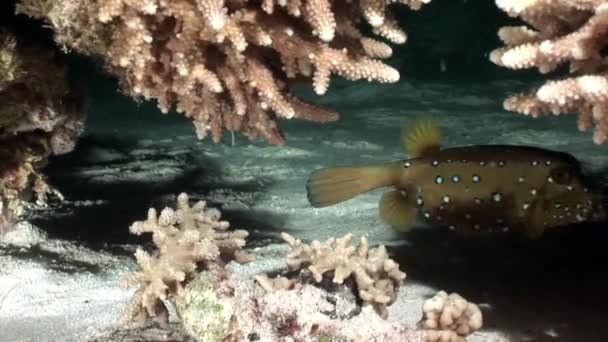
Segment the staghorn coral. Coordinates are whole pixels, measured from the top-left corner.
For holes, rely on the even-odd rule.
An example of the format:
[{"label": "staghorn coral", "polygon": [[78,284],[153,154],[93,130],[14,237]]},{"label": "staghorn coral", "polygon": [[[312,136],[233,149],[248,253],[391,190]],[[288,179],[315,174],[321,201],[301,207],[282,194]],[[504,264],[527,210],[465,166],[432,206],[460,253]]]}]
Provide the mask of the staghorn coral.
[{"label": "staghorn coral", "polygon": [[567,63],[572,77],[561,80],[550,81],[539,88],[507,98],[504,103],[505,109],[536,117],[544,113],[552,113],[556,115],[571,112],[579,112],[578,127],[582,132],[595,125],[593,140],[597,145],[608,141],[608,70],[604,61],[606,42],[608,42],[608,4],[602,0],[496,0],[496,5],[513,17],[519,17],[531,26],[510,26],[501,28],[497,34],[506,46],[495,50],[490,54],[490,58],[495,64],[514,69],[519,69],[536,67],[542,73],[551,72],[561,65]]},{"label": "staghorn coral", "polygon": [[31,196],[35,195],[36,205],[46,205],[48,194],[55,194],[60,200],[62,195],[48,185],[41,171],[51,155],[57,155],[70,152],[83,129],[84,113],[84,102],[69,87],[64,69],[55,62],[51,51],[19,46],[14,36],[8,33],[0,33],[0,233],[6,231],[15,219],[24,213],[24,209]]},{"label": "staghorn coral", "polygon": [[199,270],[217,267],[223,267],[224,263],[233,259],[239,262],[251,261],[251,257],[240,250],[245,244],[245,240],[248,234],[245,230],[228,231],[229,222],[220,220],[220,210],[206,207],[206,202],[200,201],[190,207],[188,194],[182,193],[177,196],[176,210],[166,207],[158,215],[154,208],[149,209],[147,220],[134,222],[130,228],[131,233],[138,235],[145,233],[152,233],[152,239],[158,250],[154,256],[141,249],[136,250],[135,256],[141,269],[129,275],[124,281],[123,286],[139,285],[123,318],[123,323],[135,320],[143,321],[155,316],[163,323],[167,323],[168,311],[162,301],[181,295],[184,287]]},{"label": "staghorn coral", "polygon": [[[399,265],[393,260],[389,258],[384,245],[370,249],[367,239],[362,237],[360,243],[357,247],[351,245],[352,234],[348,234],[341,238],[331,238],[323,242],[315,241],[308,245],[286,233],[281,233],[282,237],[291,247],[287,263],[291,271],[305,268],[311,272],[315,282],[319,283],[323,281],[326,274],[331,274],[333,283],[338,284],[343,284],[347,278],[352,278],[356,284],[358,295],[366,304],[373,306],[382,317],[387,317],[386,306],[394,302],[400,285],[407,275],[399,269]],[[256,279],[267,290],[275,288],[284,289],[292,286],[293,282],[283,278],[271,279],[263,276]]]},{"label": "staghorn coral", "polygon": [[297,118],[321,122],[337,120],[337,113],[303,101],[290,93],[290,86],[297,82],[312,82],[315,92],[320,95],[327,91],[332,73],[350,80],[368,79],[383,82],[396,82],[399,78],[398,71],[377,60],[391,56],[392,50],[386,43],[363,35],[357,26],[364,19],[375,34],[397,44],[406,42],[406,34],[397,24],[390,11],[389,3],[403,4],[415,10],[430,0],[353,1],[339,0],[173,0],[19,0],[16,12],[46,20],[54,30],[56,41],[63,46],[104,60],[108,70],[119,78],[123,91],[135,98],[156,99],[161,110],[167,113],[174,105],[176,110],[193,120],[198,138],[209,136],[217,143],[225,130],[240,131],[251,139],[261,137],[272,143],[281,144],[284,140],[275,120]]},{"label": "staghorn coral", "polygon": [[455,293],[449,295],[444,291],[439,291],[436,295],[424,302],[423,307],[424,315],[419,325],[425,330],[425,338],[427,342],[465,342],[465,337],[480,329],[483,323],[481,311],[476,304],[469,302],[459,295]]}]

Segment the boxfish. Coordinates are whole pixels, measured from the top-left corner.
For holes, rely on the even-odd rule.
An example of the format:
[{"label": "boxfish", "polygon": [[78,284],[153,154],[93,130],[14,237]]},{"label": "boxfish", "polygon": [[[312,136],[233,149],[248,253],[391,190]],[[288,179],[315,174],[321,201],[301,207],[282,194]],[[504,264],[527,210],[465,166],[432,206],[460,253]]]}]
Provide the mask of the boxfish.
[{"label": "boxfish", "polygon": [[410,158],[376,165],[328,167],[312,172],[306,182],[307,198],[313,207],[322,208],[346,201],[360,194],[380,188],[387,188],[379,202],[379,216],[386,223],[400,231],[406,231],[410,229],[416,217],[421,214],[430,222],[463,232],[516,232],[533,239],[539,239],[547,229],[582,222],[603,220],[605,216],[602,196],[589,190],[580,162],[570,154],[537,147],[512,145],[477,145],[441,148],[441,129],[434,119],[425,118],[415,120],[403,129],[401,140],[403,147]]}]

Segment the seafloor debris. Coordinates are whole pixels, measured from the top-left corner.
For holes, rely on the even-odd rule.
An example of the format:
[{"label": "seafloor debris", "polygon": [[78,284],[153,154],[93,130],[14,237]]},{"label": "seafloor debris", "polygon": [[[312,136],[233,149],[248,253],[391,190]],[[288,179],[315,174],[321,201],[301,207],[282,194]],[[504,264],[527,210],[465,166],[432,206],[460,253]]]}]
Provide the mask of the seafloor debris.
[{"label": "seafloor debris", "polygon": [[184,295],[176,298],[176,308],[186,330],[200,341],[398,341],[424,342],[424,332],[403,322],[395,322],[382,319],[371,306],[360,308],[351,292],[328,290],[312,284],[295,283],[292,289],[282,289],[268,292],[263,289],[251,278],[244,279],[232,273],[222,272],[205,272],[199,274],[187,287]]},{"label": "seafloor debris", "polygon": [[456,293],[448,294],[444,291],[439,291],[435,296],[425,301],[423,308],[424,315],[420,323],[425,332],[425,338],[427,342],[464,342],[466,337],[482,327],[483,322],[482,318],[482,314],[479,308],[476,304],[469,302]]},{"label": "seafloor debris", "polygon": [[124,91],[134,98],[156,99],[161,110],[167,113],[173,106],[181,113],[193,119],[198,137],[202,139],[209,134],[217,142],[225,130],[242,132],[251,139],[261,137],[273,143],[283,143],[283,137],[275,121],[279,118],[294,118],[323,122],[337,120],[337,113],[307,103],[292,94],[289,87],[298,82],[312,82],[316,94],[323,94],[328,88],[332,73],[350,80],[364,79],[392,83],[399,79],[399,72],[378,60],[392,56],[392,49],[387,43],[362,35],[358,23],[365,19],[375,34],[397,44],[406,42],[406,34],[398,25],[389,7],[391,3],[403,4],[415,10],[431,0],[361,1],[315,0],[248,1],[238,0],[189,0],[171,1],[149,0],[130,1],[120,0],[57,0],[53,1],[21,0],[17,2],[17,12],[47,21],[55,32],[55,39],[60,45],[103,60],[109,72],[118,77]]},{"label": "seafloor debris", "polygon": [[496,5],[513,17],[519,17],[532,27],[512,26],[502,27],[497,34],[506,46],[492,51],[490,58],[495,64],[514,69],[519,69],[536,67],[542,73],[549,73],[567,62],[572,77],[561,80],[549,81],[539,88],[507,98],[504,103],[505,109],[533,116],[549,113],[556,115],[572,112],[579,112],[578,125],[579,130],[584,131],[596,125],[593,137],[595,143],[600,144],[608,141],[608,86],[605,43],[608,36],[608,5],[603,1],[573,0],[496,0]]},{"label": "seafloor debris", "polygon": [[24,205],[34,196],[37,205],[46,205],[47,194],[54,193],[60,197],[59,193],[51,188],[40,171],[46,164],[49,156],[70,152],[83,129],[84,109],[82,98],[71,91],[68,84],[65,71],[54,59],[51,51],[20,46],[13,34],[0,32],[0,233],[7,230],[24,211]]},{"label": "seafloor debris", "polygon": [[152,239],[158,249],[153,256],[141,249],[136,250],[135,255],[141,269],[128,276],[124,285],[128,286],[135,284],[139,286],[122,321],[126,322],[134,320],[146,320],[151,317],[155,317],[165,324],[168,320],[168,312],[163,301],[182,294],[184,286],[201,270],[216,267],[223,268],[224,264],[233,259],[242,262],[251,261],[250,256],[241,251],[248,233],[243,230],[228,231],[229,222],[220,220],[220,210],[207,207],[203,200],[190,207],[188,194],[182,193],[177,198],[177,206],[175,210],[167,207],[158,214],[154,208],[149,209],[147,220],[134,222],[129,229],[134,234],[152,233]]}]

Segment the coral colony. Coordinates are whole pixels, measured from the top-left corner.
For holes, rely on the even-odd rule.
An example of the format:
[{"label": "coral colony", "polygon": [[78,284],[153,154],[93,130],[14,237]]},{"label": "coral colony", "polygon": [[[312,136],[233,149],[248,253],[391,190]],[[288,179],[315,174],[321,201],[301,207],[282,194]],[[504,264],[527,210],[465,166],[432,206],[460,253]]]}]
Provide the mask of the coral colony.
[{"label": "coral colony", "polygon": [[[337,120],[338,113],[300,99],[289,90],[294,83],[311,84],[317,95],[327,93],[332,74],[348,79],[389,83],[399,81],[399,72],[381,61],[393,55],[390,44],[404,44],[407,37],[389,7],[402,4],[416,11],[431,0],[259,0],[17,0],[16,13],[42,20],[54,33],[54,41],[66,52],[74,51],[102,63],[106,71],[118,79],[123,92],[136,100],[155,100],[162,112],[174,110],[193,120],[197,136],[218,142],[225,131],[240,132],[252,140],[262,139],[275,145],[285,141],[277,120],[297,118],[324,123]],[[175,209],[149,210],[148,219],[131,225],[132,234],[150,233],[157,250],[151,254],[140,249],[135,254],[140,269],[126,278],[126,284],[139,286],[124,316],[125,323],[153,319],[166,324],[170,315],[168,306],[173,305],[186,331],[200,341],[350,340],[355,341],[461,341],[483,326],[480,308],[457,295],[441,292],[424,303],[418,327],[391,320],[386,308],[395,302],[405,275],[383,246],[371,247],[365,238],[353,245],[351,235],[307,244],[288,234],[281,235],[291,249],[280,274],[260,274],[245,279],[226,269],[227,262],[248,263],[254,258],[242,250],[248,235],[245,230],[230,230],[228,222],[220,220],[220,212],[199,202],[191,206],[187,194],[180,194]],[[520,18],[529,26],[503,27],[498,33],[505,46],[492,52],[489,59],[499,65],[514,69],[536,67],[545,74],[568,62],[573,77],[550,81],[536,90],[507,98],[504,109],[533,115],[578,112],[581,131],[595,126],[594,142],[600,144],[608,141],[608,84],[603,43],[608,36],[608,7],[600,0],[496,0],[497,6],[511,16]],[[10,33],[0,34],[0,233],[5,232],[31,202],[44,206],[49,194],[61,195],[47,184],[41,171],[50,156],[71,152],[82,130],[85,110],[82,99],[69,88],[63,67],[55,62],[52,54],[20,46]],[[361,22],[371,28],[372,37],[361,33]]]},{"label": "coral colony", "polygon": [[406,274],[399,269],[399,265],[388,256],[384,246],[370,247],[364,237],[357,246],[351,245],[352,235],[307,244],[285,233],[281,235],[290,247],[283,275],[274,277],[261,273],[252,278],[242,278],[225,267],[230,260],[240,263],[253,262],[252,256],[242,251],[248,233],[243,230],[229,230],[229,223],[220,219],[220,212],[199,201],[190,207],[188,196],[183,193],[178,196],[176,209],[164,208],[159,215],[155,209],[150,209],[147,220],[133,223],[130,230],[135,234],[150,233],[157,250],[153,256],[140,249],[135,253],[140,269],[126,278],[126,285],[135,284],[139,286],[124,316],[124,322],[141,321],[153,318],[164,324],[168,323],[169,315],[165,302],[173,303],[186,331],[200,341],[283,341],[325,339],[329,341],[460,341],[482,327],[482,314],[478,307],[456,294],[449,295],[442,290],[424,303],[421,322],[417,328],[398,322],[388,321],[386,307],[394,302]]}]

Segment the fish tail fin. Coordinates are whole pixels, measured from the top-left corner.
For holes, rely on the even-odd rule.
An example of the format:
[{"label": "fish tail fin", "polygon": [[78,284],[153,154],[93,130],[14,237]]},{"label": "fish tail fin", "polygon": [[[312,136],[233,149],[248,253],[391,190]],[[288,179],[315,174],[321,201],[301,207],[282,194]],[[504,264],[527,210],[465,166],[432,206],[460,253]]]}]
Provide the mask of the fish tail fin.
[{"label": "fish tail fin", "polygon": [[390,225],[395,229],[403,232],[408,231],[416,216],[417,209],[408,202],[406,197],[401,192],[394,190],[383,193],[379,205],[379,215],[384,222]]},{"label": "fish tail fin", "polygon": [[401,140],[404,150],[411,158],[415,158],[435,154],[440,151],[441,143],[441,130],[437,121],[430,117],[422,117],[417,119],[416,119],[402,130]]},{"label": "fish tail fin", "polygon": [[381,187],[395,184],[398,174],[399,166],[394,163],[384,165],[355,167],[334,167],[326,168],[315,171],[310,175],[306,185],[308,200],[311,205],[318,208],[330,206],[350,199],[358,195]]}]

